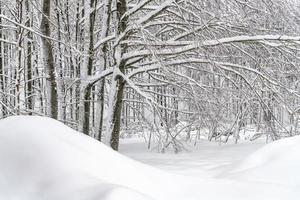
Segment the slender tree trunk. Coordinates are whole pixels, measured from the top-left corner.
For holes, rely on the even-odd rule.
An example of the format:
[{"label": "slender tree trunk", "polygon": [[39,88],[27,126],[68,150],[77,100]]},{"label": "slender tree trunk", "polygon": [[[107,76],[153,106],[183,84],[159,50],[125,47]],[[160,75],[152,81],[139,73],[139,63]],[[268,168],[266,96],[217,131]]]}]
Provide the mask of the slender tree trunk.
[{"label": "slender tree trunk", "polygon": [[[84,15],[87,17],[88,15],[88,21],[85,23],[88,23],[88,33],[89,41],[87,61],[86,68],[80,72],[83,74],[81,75],[84,79],[88,76],[92,75],[93,66],[94,58],[94,30],[95,18],[96,10],[95,10],[97,4],[97,0],[90,0],[90,4],[89,7],[90,9],[88,9],[84,12],[88,12]],[[86,134],[89,135],[90,127],[90,123],[91,103],[91,99],[92,85],[87,85],[89,86],[82,86],[81,91],[83,94],[81,101],[83,101],[83,112],[79,114],[84,116],[81,117],[82,121],[82,126],[81,131]],[[94,12],[90,12],[91,9],[95,9],[93,11]]]},{"label": "slender tree trunk", "polygon": [[108,143],[114,150],[118,150],[119,146],[119,139],[120,131],[121,119],[122,103],[124,88],[125,83],[123,79],[119,76],[118,75],[118,71],[117,69],[113,75],[112,83],[111,84],[109,100],[108,117],[108,121],[106,135],[106,143]]},{"label": "slender tree trunk", "polygon": [[104,112],[104,101],[105,85],[105,78],[103,78],[100,83],[99,93],[98,97],[99,103],[98,111],[99,113],[98,117],[99,116],[98,120],[99,120],[98,130],[98,134],[97,138],[100,142],[102,139],[103,126]]},{"label": "slender tree trunk", "polygon": [[112,130],[112,134],[110,142],[111,147],[115,150],[118,150],[119,146],[119,141],[121,122],[121,114],[123,102],[123,96],[125,83],[122,78],[119,78],[118,83],[118,87],[116,99],[114,113],[113,111],[114,120],[113,118],[114,124],[114,126]]},{"label": "slender tree trunk", "polygon": [[[124,73],[126,64],[122,59],[122,55],[126,52],[127,48],[126,44],[119,44],[115,49],[114,53],[115,65],[115,69],[112,78],[112,85],[110,90],[109,103],[109,108],[108,110],[109,114],[106,135],[106,142],[110,144],[110,145],[114,150],[118,150],[119,146],[119,139],[121,122],[122,102],[125,83],[122,77],[118,74],[119,72]],[[117,3],[117,20],[118,24],[117,35],[122,34],[125,30],[127,26],[128,17],[123,16],[127,9],[126,0],[119,0]],[[123,38],[126,39],[126,37]]]},{"label": "slender tree trunk", "polygon": [[[17,42],[16,51],[17,57],[16,61],[15,74],[15,98],[15,104],[16,114],[20,115],[20,97],[21,89],[20,91],[21,85],[21,74],[22,68],[21,64],[22,60],[22,41],[23,29],[20,28],[22,27],[18,27],[16,37]],[[19,23],[22,24],[23,10],[22,2],[19,2],[17,3]]]},{"label": "slender tree trunk", "polygon": [[[27,69],[27,88],[26,86],[27,92],[27,98],[26,96],[27,102],[27,109],[29,110],[28,114],[31,115],[32,115],[32,111],[34,108],[33,96],[34,92],[33,93],[32,67],[32,52],[33,54],[32,47],[32,41],[33,37],[31,32],[28,32],[27,35],[27,63],[26,61]],[[29,0],[26,0],[25,4],[26,10],[26,25],[27,27],[31,27],[30,9],[29,4]]]},{"label": "slender tree trunk", "polygon": [[[0,89],[3,93],[5,90],[5,85],[4,72],[5,74],[4,67],[4,63],[3,65],[4,59],[4,52],[3,47],[4,49],[4,45],[1,41],[0,43]],[[6,107],[4,106],[6,103],[5,97],[6,98],[4,94],[1,94],[0,96],[1,96],[0,100],[3,104],[2,106],[1,104],[0,110],[2,110],[2,116],[0,117],[5,117],[7,113],[6,112]],[[0,28],[0,38],[3,38],[2,29],[1,25]],[[0,0],[0,14],[2,14],[2,4]],[[2,18],[0,18],[0,24],[2,24]]]},{"label": "slender tree trunk", "polygon": [[[47,88],[49,88],[48,93],[48,99],[49,113],[48,113],[52,118],[57,119],[58,117],[58,98],[57,85],[55,69],[54,62],[53,54],[52,45],[50,40],[43,37],[41,38],[42,42],[42,46],[44,63],[47,73],[48,77],[47,78]],[[43,1],[42,10],[43,12],[41,24],[40,28],[42,33],[46,36],[49,37],[51,36],[50,31],[50,20],[51,0],[45,0]]]},{"label": "slender tree trunk", "polygon": [[[57,78],[58,102],[58,119],[61,121],[65,121],[66,112],[65,114],[64,110],[65,112],[65,106],[66,104],[64,96],[64,80],[63,75],[64,77],[63,68],[63,56],[62,50],[61,43],[58,43],[58,54],[56,58],[57,58],[58,67],[60,67],[56,69],[58,77]],[[55,0],[55,10],[57,22],[57,36],[59,41],[61,41],[61,18],[59,10],[60,5],[58,0]]]},{"label": "slender tree trunk", "polygon": [[[99,86],[98,101],[98,107],[97,105],[98,111],[98,118],[99,122],[98,129],[98,140],[101,141],[103,129],[104,109],[104,105],[105,85],[105,78],[103,78],[100,82],[98,86]],[[104,3],[103,19],[101,29],[101,34],[100,38],[102,39],[108,36],[109,32],[109,28],[111,15],[111,6],[112,0],[105,0]],[[100,70],[104,70],[107,68],[108,62],[107,58],[108,44],[104,43],[101,49],[100,56],[100,66]]]}]

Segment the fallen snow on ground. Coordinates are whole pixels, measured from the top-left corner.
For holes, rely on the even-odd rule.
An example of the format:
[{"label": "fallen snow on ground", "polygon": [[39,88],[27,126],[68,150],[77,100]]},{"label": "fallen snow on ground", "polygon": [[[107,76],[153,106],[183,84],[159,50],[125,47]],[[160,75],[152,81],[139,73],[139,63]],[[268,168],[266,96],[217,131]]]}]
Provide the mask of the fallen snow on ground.
[{"label": "fallen snow on ground", "polygon": [[204,139],[197,142],[196,145],[192,145],[188,146],[189,152],[185,151],[178,154],[170,153],[157,153],[155,146],[149,150],[148,150],[142,138],[133,138],[121,140],[120,151],[122,154],[146,164],[159,168],[166,171],[187,176],[203,178],[203,177],[210,178],[234,169],[234,165],[258,149],[265,145],[265,140],[256,140],[255,142],[243,141],[240,143],[236,144],[230,141],[226,144],[217,142],[210,142]]},{"label": "fallen snow on ground", "polygon": [[268,183],[282,185],[286,186],[297,187],[300,191],[300,138],[298,135],[297,137],[285,138],[287,139],[276,141],[265,146],[249,156],[241,162],[232,170],[228,173],[222,176],[228,178],[233,178],[239,180]]},{"label": "fallen snow on ground", "polygon": [[[249,156],[252,151],[263,144],[259,143],[252,145],[248,144],[228,145],[209,144],[204,142],[198,143],[198,148],[194,151],[177,155],[172,154],[142,153],[133,153],[142,149],[141,144],[130,141],[122,145],[121,152],[133,158],[129,158],[113,151],[109,148],[93,139],[75,131],[54,120],[40,117],[11,117],[0,121],[0,199],[7,200],[139,200],[197,200],[201,199],[210,200],[220,199],[224,200],[257,199],[267,200],[292,199],[299,199],[300,195],[299,181],[300,141],[299,137],[283,140],[266,146]],[[290,183],[291,173],[295,179]]]}]

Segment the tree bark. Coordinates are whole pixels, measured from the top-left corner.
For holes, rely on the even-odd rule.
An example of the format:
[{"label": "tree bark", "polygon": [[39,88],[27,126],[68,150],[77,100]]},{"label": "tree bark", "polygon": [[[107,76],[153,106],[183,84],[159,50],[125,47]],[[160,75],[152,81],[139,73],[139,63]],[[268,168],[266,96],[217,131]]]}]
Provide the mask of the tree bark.
[{"label": "tree bark", "polygon": [[[115,48],[114,55],[115,65],[115,69],[112,78],[112,85],[109,98],[109,108],[108,110],[109,114],[106,135],[106,141],[113,149],[117,151],[119,147],[119,140],[121,121],[122,104],[124,88],[125,83],[122,77],[118,75],[118,72],[124,73],[126,64],[122,59],[122,55],[128,50],[126,44],[120,44]],[[121,35],[125,30],[127,26],[128,18],[124,14],[127,9],[126,0],[119,0],[117,3],[117,20],[118,24],[117,35]],[[123,39],[127,38],[125,36]]]},{"label": "tree bark", "polygon": [[[34,108],[34,101],[33,97],[34,91],[33,93],[32,67],[32,52],[33,54],[32,47],[32,41],[33,37],[31,32],[28,32],[27,35],[27,63],[26,61],[27,69],[27,85],[26,90],[27,88],[27,103],[26,105],[28,110],[28,114],[30,115],[34,114],[32,112]],[[26,10],[26,25],[27,27],[31,27],[30,9],[29,4],[29,0],[26,0],[25,4]]]},{"label": "tree bark", "polygon": [[[47,88],[49,88],[48,93],[48,109],[50,117],[57,119],[58,117],[58,96],[57,87],[56,74],[55,70],[53,54],[52,45],[49,39],[42,37],[41,39],[42,41],[43,55],[45,67],[48,76],[47,79]],[[41,24],[40,28],[42,33],[46,36],[49,37],[51,36],[50,27],[50,20],[49,22],[50,17],[51,1],[49,0],[44,0],[43,3],[42,10],[43,12]]]},{"label": "tree bark", "polygon": [[[98,118],[99,122],[98,127],[98,140],[101,141],[103,133],[102,134],[103,130],[104,110],[104,105],[105,85],[105,78],[103,78],[100,82],[98,86],[99,86],[98,100]],[[111,15],[111,6],[112,0],[105,0],[104,3],[103,19],[101,29],[101,39],[102,39],[108,36],[109,32],[109,28]],[[100,50],[100,67],[102,67],[102,71],[106,69],[108,64],[107,56],[108,44],[106,43],[105,42]]]},{"label": "tree bark", "polygon": [[[85,16],[88,16],[88,21],[85,23],[88,23],[88,39],[89,37],[88,54],[86,60],[87,60],[86,67],[86,71],[85,69],[81,71],[81,75],[84,79],[88,76],[92,75],[93,66],[94,58],[94,32],[95,16],[96,12],[95,7],[96,9],[97,1],[95,0],[90,0],[89,9],[84,12],[89,12],[91,13],[86,13]],[[83,111],[81,114],[82,125],[81,130],[84,134],[89,135],[90,129],[90,123],[91,103],[91,99],[92,85],[87,85],[89,86],[84,87],[81,89],[84,94],[83,95],[83,100],[81,97],[81,101],[83,101]],[[94,9],[94,12],[90,12],[91,9]]]},{"label": "tree bark", "polygon": [[[5,90],[5,79],[4,72],[5,74],[4,67],[4,63],[3,65],[4,59],[4,52],[3,47],[4,49],[4,45],[1,41],[0,43],[0,89],[3,93]],[[4,94],[2,94],[0,100],[3,104],[2,106],[1,104],[2,116],[0,117],[5,117],[7,113],[6,111],[6,107],[4,106],[6,103],[6,98]],[[0,38],[3,38],[2,29],[1,25],[0,28]],[[2,4],[0,1],[0,14],[2,14]],[[0,24],[2,24],[2,18],[0,18]]]},{"label": "tree bark", "polygon": [[[21,64],[22,60],[22,44],[23,30],[20,28],[22,27],[17,27],[16,36],[17,43],[16,50],[16,58],[15,77],[15,95],[16,97],[14,102],[15,104],[15,112],[18,116],[20,113],[20,102],[21,84],[21,74],[22,68]],[[22,2],[18,2],[17,5],[18,21],[21,25],[22,22],[23,12],[23,7]]]}]

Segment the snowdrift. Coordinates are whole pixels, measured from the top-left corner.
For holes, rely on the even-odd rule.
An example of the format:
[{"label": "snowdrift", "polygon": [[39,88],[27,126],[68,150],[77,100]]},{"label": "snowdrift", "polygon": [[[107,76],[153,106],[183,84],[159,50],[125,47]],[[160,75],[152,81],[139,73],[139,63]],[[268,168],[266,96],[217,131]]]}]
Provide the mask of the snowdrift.
[{"label": "snowdrift", "polygon": [[251,181],[267,183],[274,183],[287,186],[298,187],[300,191],[300,136],[292,137],[276,141],[269,144],[258,150],[236,166],[232,171],[224,176],[224,177],[236,179],[236,180]]},{"label": "snowdrift", "polygon": [[[125,157],[93,139],[75,131],[54,120],[41,117],[23,117],[11,117],[0,121],[0,199],[7,200],[132,200],[148,200],[152,199],[163,200],[176,200],[221,199],[225,200],[244,199],[273,199],[299,199],[300,193],[297,188],[299,180],[292,186],[285,184],[281,185],[270,183],[263,183],[226,179],[196,179],[168,173],[143,164]],[[266,165],[264,161],[256,163],[250,159],[252,168],[258,175],[271,166]],[[232,174],[245,172],[245,176],[250,173],[246,161],[245,166],[241,165],[240,171],[232,172]],[[299,174],[297,169],[290,169],[288,165],[281,165],[281,172],[292,170]],[[293,150],[300,150],[298,145],[290,140],[291,146],[295,146]],[[281,157],[273,159],[281,164]],[[298,154],[293,154],[294,159],[299,159]],[[257,169],[263,164],[262,172]],[[291,160],[282,160],[287,163]]]},{"label": "snowdrift", "polygon": [[[61,123],[51,119],[39,117],[11,117],[0,121],[0,199],[37,200],[49,199],[54,200],[87,200],[100,199],[118,200],[122,198],[133,199],[151,199],[140,193],[125,186],[130,182],[130,175],[135,169],[136,163],[111,150],[104,145],[91,138],[86,136],[71,129]],[[124,183],[124,186],[113,184],[115,183]],[[143,182],[142,178],[138,181]]]}]

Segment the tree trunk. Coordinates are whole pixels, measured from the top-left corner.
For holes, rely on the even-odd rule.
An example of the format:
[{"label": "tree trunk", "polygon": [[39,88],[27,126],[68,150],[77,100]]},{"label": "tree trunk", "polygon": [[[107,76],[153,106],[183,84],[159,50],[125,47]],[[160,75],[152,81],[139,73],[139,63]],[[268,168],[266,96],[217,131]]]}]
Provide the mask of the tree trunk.
[{"label": "tree trunk", "polygon": [[[28,110],[28,114],[31,115],[34,108],[33,96],[33,92],[32,67],[32,52],[33,54],[32,47],[32,41],[33,37],[31,32],[28,32],[27,35],[28,38],[27,43],[27,63],[26,61],[27,69],[27,91],[27,95],[26,100],[27,98],[27,103],[26,105]],[[26,25],[27,27],[31,27],[30,9],[28,0],[26,0],[25,4],[26,10]]]},{"label": "tree trunk", "polygon": [[114,72],[113,76],[113,80],[112,81],[110,90],[111,90],[109,98],[108,121],[106,135],[106,143],[108,143],[113,149],[117,151],[119,147],[119,142],[120,128],[121,122],[122,102],[125,83],[122,77],[118,76],[118,74]]},{"label": "tree trunk", "polygon": [[[122,59],[122,55],[126,52],[127,48],[126,44],[120,44],[115,48],[114,55],[115,65],[115,69],[112,78],[112,84],[110,90],[109,103],[109,107],[108,112],[109,114],[106,135],[106,141],[113,149],[117,151],[119,147],[119,140],[121,120],[122,104],[123,95],[125,83],[122,77],[118,74],[119,72],[124,73],[126,64]],[[126,0],[119,0],[117,3],[117,20],[118,24],[117,35],[121,35],[125,30],[127,26],[128,17],[123,16],[127,9]],[[123,39],[127,39],[125,35]]]},{"label": "tree trunk", "polygon": [[[48,107],[49,112],[48,115],[53,118],[56,119],[58,118],[58,100],[57,85],[55,69],[54,62],[52,47],[51,41],[48,39],[44,37],[42,37],[42,41],[43,57],[46,71],[48,76],[47,79],[47,88],[49,88],[48,93]],[[41,24],[40,28],[42,33],[46,36],[49,37],[51,36],[50,31],[50,15],[51,1],[49,0],[44,0],[43,3],[42,10],[43,12]]]},{"label": "tree trunk", "polygon": [[[98,101],[98,107],[97,105],[98,111],[98,131],[98,139],[100,142],[102,138],[104,114],[104,105],[105,85],[105,78],[103,78],[100,82],[98,86],[99,86]],[[110,19],[111,11],[111,0],[105,0],[104,4],[103,19],[101,29],[101,34],[100,39],[102,39],[108,36],[109,32]],[[103,68],[98,70],[104,70],[106,69],[108,64],[107,55],[108,46],[107,43],[104,43],[101,49],[100,56],[100,67]]]},{"label": "tree trunk", "polygon": [[[62,50],[61,43],[58,43],[58,55],[56,55],[56,57],[58,65],[57,64],[58,67],[56,71],[57,73],[57,82],[58,88],[57,86],[58,94],[58,120],[61,121],[65,122],[66,121],[65,117],[66,117],[65,109],[66,101],[65,103],[64,92],[64,80],[63,75],[64,77],[63,64],[63,59],[62,54],[63,56]],[[57,23],[57,37],[60,42],[62,38],[61,35],[61,18],[59,10],[60,5],[58,0],[56,0],[55,3],[55,8]]]},{"label": "tree trunk", "polygon": [[[88,8],[85,12],[86,19],[88,19],[87,23],[86,28],[88,28],[88,35],[89,39],[88,54],[86,60],[87,60],[86,65],[85,64],[86,69],[81,70],[81,76],[83,79],[87,77],[88,76],[92,75],[94,56],[94,29],[95,19],[96,9],[92,12],[90,12],[91,9],[95,9],[97,4],[97,0],[90,0],[90,4]],[[80,103],[84,106],[81,106],[83,111],[79,114],[82,116],[80,117],[82,122],[81,131],[87,135],[89,135],[90,127],[91,97],[92,85],[87,85],[89,86],[82,86],[81,88],[81,92],[83,92],[81,99],[82,103]]]},{"label": "tree trunk", "polygon": [[[16,50],[16,58],[15,77],[15,97],[16,97],[14,102],[15,102],[15,112],[18,116],[20,113],[20,102],[21,84],[21,74],[22,68],[21,64],[22,60],[22,44],[23,30],[20,28],[22,27],[17,27],[16,36],[17,43]],[[23,9],[22,2],[18,2],[17,7],[18,18],[20,24],[22,23],[23,11]]]},{"label": "tree trunk", "polygon": [[[3,65],[4,59],[4,52],[3,47],[4,49],[4,45],[1,41],[0,43],[0,89],[3,93],[5,90],[5,79],[4,72],[5,74],[4,67],[4,63]],[[4,94],[1,94],[0,96],[1,96],[0,100],[2,103],[0,111],[1,109],[2,111],[2,116],[0,117],[5,117],[7,113],[6,111],[6,107],[4,106],[6,103],[6,98]],[[3,38],[2,29],[1,25],[0,28],[0,38]],[[1,0],[0,2],[0,14],[2,14],[2,9],[1,11],[2,5]],[[0,18],[0,24],[2,24],[2,18]]]},{"label": "tree trunk", "polygon": [[117,151],[119,147],[120,125],[121,127],[121,114],[123,102],[122,103],[123,98],[124,88],[125,83],[122,78],[119,78],[118,83],[118,89],[116,99],[116,103],[113,115],[114,115],[114,126],[112,131],[112,135],[111,139],[110,144],[113,149]]},{"label": "tree trunk", "polygon": [[98,130],[98,134],[97,138],[100,142],[102,139],[103,124],[104,114],[104,100],[105,84],[105,80],[104,77],[102,81],[101,79],[100,85],[98,97],[99,102],[98,113],[99,111],[99,116],[98,120],[99,120]]}]

